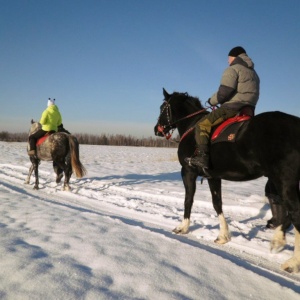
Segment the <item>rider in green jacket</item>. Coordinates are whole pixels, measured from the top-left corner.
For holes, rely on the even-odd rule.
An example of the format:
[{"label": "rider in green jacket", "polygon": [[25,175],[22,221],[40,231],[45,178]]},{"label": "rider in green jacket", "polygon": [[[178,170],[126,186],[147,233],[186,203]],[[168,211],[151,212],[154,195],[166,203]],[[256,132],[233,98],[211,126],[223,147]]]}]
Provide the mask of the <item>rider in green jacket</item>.
[{"label": "rider in green jacket", "polygon": [[62,123],[62,118],[58,108],[55,104],[55,99],[51,99],[49,98],[48,102],[48,106],[46,110],[43,111],[40,121],[42,128],[36,132],[29,136],[29,140],[30,150],[29,150],[27,155],[32,156],[36,155],[36,144],[37,140],[46,134],[50,132],[57,132],[58,128]]}]

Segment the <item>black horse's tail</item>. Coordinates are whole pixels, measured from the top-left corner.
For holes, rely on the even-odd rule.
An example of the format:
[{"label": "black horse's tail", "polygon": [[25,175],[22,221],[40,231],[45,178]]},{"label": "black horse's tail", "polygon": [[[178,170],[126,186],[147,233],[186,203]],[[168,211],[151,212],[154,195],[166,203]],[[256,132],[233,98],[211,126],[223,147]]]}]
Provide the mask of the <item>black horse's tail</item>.
[{"label": "black horse's tail", "polygon": [[75,174],[77,178],[82,178],[87,172],[85,168],[80,161],[79,156],[79,144],[76,138],[72,135],[68,135],[69,141],[70,150],[71,156],[71,161],[72,169]]}]

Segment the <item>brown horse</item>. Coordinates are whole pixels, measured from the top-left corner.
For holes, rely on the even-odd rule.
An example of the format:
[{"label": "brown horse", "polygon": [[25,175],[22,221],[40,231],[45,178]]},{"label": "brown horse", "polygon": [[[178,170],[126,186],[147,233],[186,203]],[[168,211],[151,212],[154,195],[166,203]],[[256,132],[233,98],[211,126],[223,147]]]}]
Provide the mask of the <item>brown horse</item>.
[{"label": "brown horse", "polygon": [[[62,178],[64,172],[65,178],[63,186],[63,190],[70,190],[69,181],[73,171],[77,178],[81,178],[86,174],[86,170],[80,161],[79,156],[79,144],[75,136],[68,134],[64,132],[59,132],[49,135],[44,142],[37,146],[37,156],[29,156],[32,163],[31,167],[30,167],[28,176],[24,184],[29,184],[31,175],[34,170],[35,176],[35,182],[34,189],[39,189],[38,167],[41,161],[53,161],[54,169],[57,175],[56,182],[59,183]],[[36,122],[32,121],[32,125],[29,132],[29,136],[35,132],[41,128],[41,124]]]}]

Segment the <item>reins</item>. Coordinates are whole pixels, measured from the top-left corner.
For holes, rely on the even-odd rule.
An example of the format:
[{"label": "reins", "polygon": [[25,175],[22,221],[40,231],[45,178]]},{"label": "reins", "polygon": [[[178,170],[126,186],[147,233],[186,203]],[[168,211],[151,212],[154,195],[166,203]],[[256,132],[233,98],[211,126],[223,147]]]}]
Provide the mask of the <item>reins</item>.
[{"label": "reins", "polygon": [[[162,133],[164,137],[168,140],[172,137],[173,131],[174,133],[175,128],[173,128],[171,134],[170,132],[166,133],[168,134],[164,133],[164,128],[168,126],[169,127],[171,127],[176,124],[180,122],[190,118],[199,114],[205,111],[211,107],[207,107],[207,108],[202,109],[186,116],[179,119],[175,121],[171,122],[169,120],[169,124],[167,126],[163,126],[159,125],[157,129],[158,129],[158,131]],[[195,126],[189,128],[182,136],[179,141],[170,141],[173,142],[180,143],[190,132],[194,130]],[[166,107],[170,106],[168,102],[167,103]],[[169,118],[169,116],[168,115],[168,120]]]},{"label": "reins", "polygon": [[197,111],[184,117],[179,119],[175,121],[168,125],[170,126],[175,125],[175,124],[180,122],[186,119],[190,118],[203,112],[207,110],[209,108],[205,108],[199,111]]}]

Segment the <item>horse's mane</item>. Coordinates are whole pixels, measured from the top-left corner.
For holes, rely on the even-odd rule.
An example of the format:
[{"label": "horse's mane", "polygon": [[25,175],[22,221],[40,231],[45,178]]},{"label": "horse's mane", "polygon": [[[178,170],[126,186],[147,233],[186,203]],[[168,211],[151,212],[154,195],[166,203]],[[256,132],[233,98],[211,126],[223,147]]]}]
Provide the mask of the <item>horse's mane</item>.
[{"label": "horse's mane", "polygon": [[203,109],[202,103],[198,97],[194,97],[190,95],[187,92],[183,93],[179,92],[175,92],[171,95],[177,97],[184,98],[185,101],[189,101],[189,103],[193,105],[197,109]]}]

